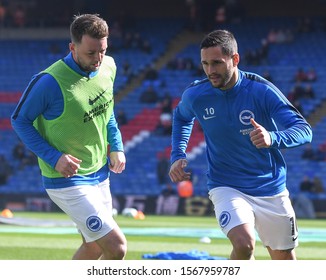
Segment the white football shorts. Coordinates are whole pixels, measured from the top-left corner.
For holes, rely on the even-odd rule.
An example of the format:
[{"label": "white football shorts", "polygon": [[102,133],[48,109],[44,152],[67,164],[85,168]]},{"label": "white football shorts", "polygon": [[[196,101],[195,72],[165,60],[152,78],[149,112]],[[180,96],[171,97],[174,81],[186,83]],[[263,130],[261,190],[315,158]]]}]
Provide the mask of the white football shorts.
[{"label": "white football shorts", "polygon": [[47,189],[46,191],[53,202],[69,216],[76,225],[78,229],[87,242],[95,241],[104,236],[116,227],[116,223],[112,215],[112,199],[110,191],[110,181],[108,179],[97,185],[85,185],[56,189]]},{"label": "white football shorts", "polygon": [[218,187],[209,191],[209,197],[214,206],[216,218],[223,232],[226,236],[231,229],[242,224],[251,224],[256,230],[260,239],[264,246],[268,246],[273,250],[287,250],[298,246],[298,232],[296,222],[295,213],[290,200],[288,191],[286,190],[276,196],[260,197],[254,197],[243,193],[235,189],[228,187]]}]

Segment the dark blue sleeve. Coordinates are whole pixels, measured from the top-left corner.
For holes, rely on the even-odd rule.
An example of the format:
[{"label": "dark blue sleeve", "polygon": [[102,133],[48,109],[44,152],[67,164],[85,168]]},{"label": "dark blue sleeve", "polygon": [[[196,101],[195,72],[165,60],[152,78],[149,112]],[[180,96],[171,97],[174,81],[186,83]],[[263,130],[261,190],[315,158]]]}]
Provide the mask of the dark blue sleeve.
[{"label": "dark blue sleeve", "polygon": [[173,113],[172,139],[172,143],[171,158],[170,157],[171,164],[177,160],[182,158],[186,158],[186,149],[189,141],[193,126],[194,122],[195,116],[192,112],[191,107],[191,100],[189,99],[190,95],[183,94],[181,102],[179,102]]},{"label": "dark blue sleeve", "polygon": [[39,74],[34,76],[24,92],[11,117],[12,126],[19,137],[26,146],[30,150],[49,164],[54,168],[61,154],[58,150],[51,146],[38,132],[33,125],[34,120],[39,116],[42,115],[47,119],[53,119],[59,116],[63,110],[63,97],[59,86],[54,78],[48,74]]},{"label": "dark blue sleeve", "polygon": [[122,136],[117,123],[114,112],[113,112],[108,123],[107,128],[108,133],[107,140],[110,145],[110,151],[124,151]]}]

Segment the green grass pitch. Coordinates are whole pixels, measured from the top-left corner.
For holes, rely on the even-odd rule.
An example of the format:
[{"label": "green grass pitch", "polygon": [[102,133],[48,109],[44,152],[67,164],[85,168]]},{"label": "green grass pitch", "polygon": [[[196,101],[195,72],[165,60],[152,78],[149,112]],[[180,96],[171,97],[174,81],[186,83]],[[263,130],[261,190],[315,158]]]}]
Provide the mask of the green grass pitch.
[{"label": "green grass pitch", "polygon": [[[0,231],[0,260],[69,260],[82,241],[78,233],[58,234],[54,234],[7,232]],[[228,240],[224,238],[211,238],[211,243],[208,244],[199,242],[200,238],[181,236],[182,237],[169,236],[130,234],[126,234],[128,245],[127,260],[140,260],[144,254],[154,254],[160,252],[187,252],[193,250],[204,251],[213,256],[228,257],[231,250],[231,246]],[[146,216],[144,220],[138,220],[119,215],[115,218],[122,229],[132,229],[137,233],[137,229],[148,228],[180,228],[180,231],[191,228],[214,229],[218,230],[217,222],[214,217],[165,216]],[[296,251],[298,259],[303,260],[326,260],[326,241],[319,241],[317,242],[301,242]],[[21,217],[47,219],[56,220],[68,220],[67,216],[62,213],[44,213],[18,212],[14,213],[15,217]],[[317,220],[298,220],[299,231],[302,228],[326,229],[326,220],[319,219]],[[266,250],[258,240],[256,247],[255,254],[256,259],[261,260],[268,260],[269,256]],[[2,224],[0,227],[10,227]]]}]

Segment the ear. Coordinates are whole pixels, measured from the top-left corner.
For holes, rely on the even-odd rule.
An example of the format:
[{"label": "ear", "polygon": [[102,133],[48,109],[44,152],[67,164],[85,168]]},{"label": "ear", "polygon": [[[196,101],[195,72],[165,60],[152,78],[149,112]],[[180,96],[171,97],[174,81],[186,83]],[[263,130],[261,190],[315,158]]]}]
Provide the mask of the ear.
[{"label": "ear", "polygon": [[232,58],[233,62],[233,66],[237,66],[239,64],[240,60],[240,55],[237,53],[235,53]]},{"label": "ear", "polygon": [[69,50],[73,52],[74,50],[75,52],[75,44],[71,42],[69,44]]}]

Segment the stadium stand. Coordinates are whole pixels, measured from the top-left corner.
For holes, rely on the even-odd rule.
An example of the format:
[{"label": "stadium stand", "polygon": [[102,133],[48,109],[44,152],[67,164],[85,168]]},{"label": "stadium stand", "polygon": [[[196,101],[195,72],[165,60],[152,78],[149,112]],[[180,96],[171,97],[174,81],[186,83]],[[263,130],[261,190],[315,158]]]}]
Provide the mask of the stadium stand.
[{"label": "stadium stand", "polygon": [[[159,122],[160,111],[157,104],[148,105],[139,102],[139,96],[148,83],[144,78],[145,71],[150,65],[154,65],[158,72],[158,82],[153,84],[160,94],[168,90],[173,98],[173,107],[179,100],[182,92],[192,81],[201,77],[197,71],[196,66],[199,62],[199,44],[203,32],[192,32],[184,29],[185,22],[181,20],[146,19],[138,21],[133,30],[139,32],[141,37],[149,41],[152,48],[152,53],[145,53],[138,49],[131,48],[127,49],[119,48],[119,41],[116,42],[117,46],[112,52],[118,66],[118,72],[115,86],[116,96],[116,112],[122,108],[126,113],[129,122],[121,127],[126,149],[127,167],[123,175],[111,175],[112,193],[118,195],[130,194],[157,195],[162,191],[157,184],[156,171],[156,153],[170,151],[170,137],[156,135],[154,131]],[[311,67],[315,68],[319,79],[312,84],[316,94],[314,99],[306,99],[302,101],[304,113],[313,125],[314,139],[312,144],[315,149],[326,142],[326,127],[325,108],[326,92],[323,86],[326,82],[325,57],[322,52],[326,47],[325,31],[318,27],[314,32],[305,33],[294,32],[293,42],[270,45],[267,58],[262,64],[250,65],[243,59],[240,65],[241,69],[263,74],[266,70],[272,75],[273,82],[287,95],[294,84],[293,77],[299,66],[307,70]],[[9,118],[18,100],[30,77],[67,52],[67,40],[63,39],[26,40],[22,41],[13,39],[8,40],[0,39],[0,152],[10,159],[13,165],[18,165],[12,155],[12,149],[18,140],[11,128]],[[252,18],[240,23],[228,23],[223,26],[233,31],[238,38],[240,47],[239,53],[244,58],[247,50],[258,49],[271,28],[288,28],[295,30],[298,18],[280,18],[276,20],[267,18]],[[301,159],[303,148],[285,151],[284,156],[288,164],[288,187],[293,197],[297,192],[303,174],[318,175],[326,187],[326,161],[316,162]],[[205,171],[206,166],[204,138],[200,129],[196,124],[188,149],[189,153],[189,166],[196,178],[194,185],[195,195],[206,195]],[[0,187],[0,194],[27,194],[44,195],[37,165],[15,172],[6,185]],[[179,58],[192,60],[194,66],[190,69],[170,69],[169,62]],[[121,70],[127,60],[133,70],[133,78],[127,82]],[[314,18],[316,26],[321,26],[321,18]],[[57,52],[53,53],[52,48],[55,44]]]}]

